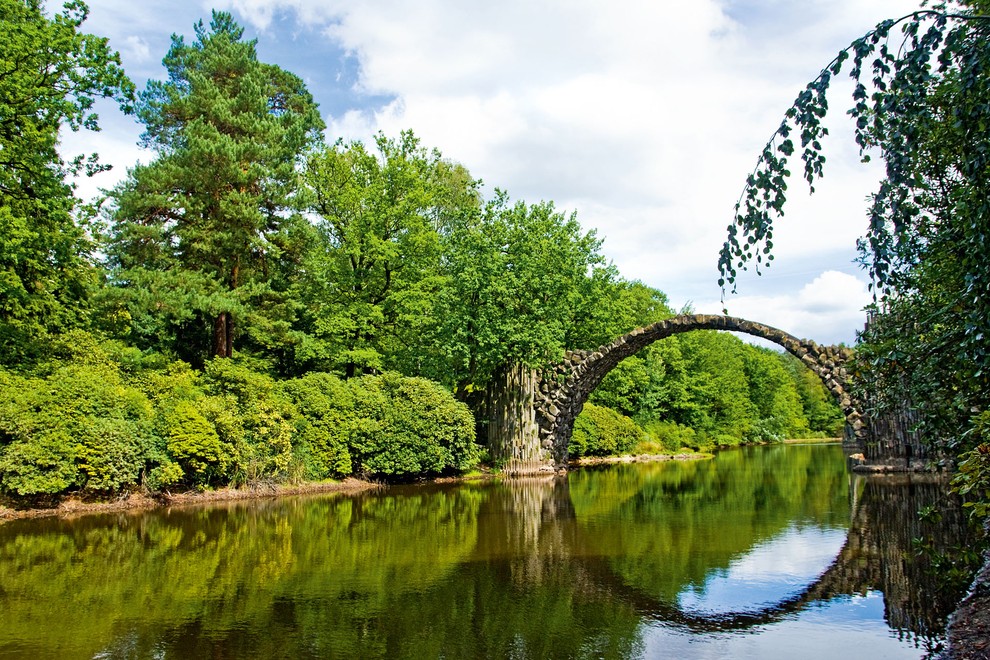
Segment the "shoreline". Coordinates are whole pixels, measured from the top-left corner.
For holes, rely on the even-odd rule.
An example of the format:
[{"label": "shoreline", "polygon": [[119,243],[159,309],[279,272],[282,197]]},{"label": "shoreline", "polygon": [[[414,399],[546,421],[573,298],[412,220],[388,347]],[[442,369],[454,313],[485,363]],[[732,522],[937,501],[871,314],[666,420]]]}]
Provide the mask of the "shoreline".
[{"label": "shoreline", "polygon": [[587,456],[574,459],[568,461],[568,467],[583,467],[601,465],[653,462],[688,460],[708,460],[714,458],[714,454],[706,452],[696,452],[692,453],[670,454],[631,454],[616,456]]},{"label": "shoreline", "polygon": [[[388,484],[369,481],[355,477],[347,477],[341,481],[309,482],[292,485],[274,484],[243,488],[223,488],[218,490],[155,494],[137,491],[124,494],[113,500],[88,500],[73,496],[67,497],[54,506],[15,508],[0,500],[0,524],[15,520],[58,517],[68,519],[86,515],[149,510],[167,507],[205,505],[216,503],[250,500],[309,494],[330,493],[354,494],[387,488]],[[643,454],[612,456],[586,456],[568,461],[568,468],[577,468],[619,464],[713,459],[715,454],[708,452],[691,452],[674,454]],[[456,483],[504,478],[500,474],[491,472],[487,467],[481,466],[481,473],[425,479],[413,483]],[[832,438],[815,438],[811,442],[837,442]],[[810,440],[795,439],[782,441],[786,443],[802,443]]]},{"label": "shoreline", "polygon": [[341,481],[327,482],[314,482],[292,485],[276,485],[248,488],[226,488],[210,491],[191,491],[173,494],[167,493],[152,494],[139,492],[132,492],[110,501],[87,501],[74,497],[68,497],[51,507],[16,509],[0,503],[0,524],[13,520],[55,517],[69,519],[85,515],[149,510],[168,507],[204,505],[215,503],[272,498],[286,496],[323,493],[336,493],[353,494],[386,488],[384,484],[348,477]]},{"label": "shoreline", "polygon": [[[349,495],[388,488],[389,484],[374,482],[348,476],[343,481],[321,482],[310,482],[292,485],[271,485],[243,488],[225,488],[207,491],[190,491],[178,493],[162,493],[130,492],[112,500],[87,500],[71,496],[50,507],[15,508],[0,501],[0,524],[15,520],[45,518],[58,518],[69,519],[87,515],[143,511],[168,507],[206,505],[218,503],[310,494],[337,493]],[[686,453],[682,454],[650,454],[580,458],[569,461],[568,468],[578,468],[598,465],[679,460],[704,460],[714,458],[711,453]],[[457,476],[444,476],[412,482],[420,484],[445,484],[498,479],[504,477],[481,466],[481,472]]]},{"label": "shoreline", "polygon": [[841,437],[822,437],[818,438],[799,438],[785,439],[781,441],[781,444],[840,444],[844,441]]}]

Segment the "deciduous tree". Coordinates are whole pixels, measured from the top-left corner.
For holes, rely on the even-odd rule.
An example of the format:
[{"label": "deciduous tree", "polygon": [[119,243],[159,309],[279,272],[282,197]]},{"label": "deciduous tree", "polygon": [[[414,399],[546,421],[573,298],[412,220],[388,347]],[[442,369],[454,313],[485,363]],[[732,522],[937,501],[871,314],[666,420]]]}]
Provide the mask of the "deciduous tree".
[{"label": "deciduous tree", "polygon": [[460,394],[484,386],[494,371],[511,361],[537,367],[562,356],[579,310],[586,283],[595,268],[605,267],[595,232],[583,232],[574,214],[568,216],[556,210],[551,202],[528,205],[522,202],[510,203],[507,194],[500,192],[480,212],[453,227],[445,240],[443,271],[448,280],[441,301],[441,343],[437,348],[444,358],[447,378],[452,378]]},{"label": "deciduous tree", "polygon": [[84,322],[87,295],[97,276],[91,267],[91,244],[85,231],[74,219],[77,202],[69,179],[76,173],[93,173],[104,168],[94,154],[65,161],[59,149],[60,134],[65,128],[99,130],[94,104],[98,98],[113,98],[128,110],[133,99],[133,87],[121,68],[119,56],[109,48],[106,39],[81,32],[89,9],[79,0],[66,3],[62,12],[48,18],[39,0],[0,0],[0,362],[14,364],[36,351],[49,333],[58,333]]},{"label": "deciduous tree", "polygon": [[306,266],[307,275],[302,294],[306,302],[306,330],[313,339],[299,352],[302,361],[342,369],[347,377],[388,367],[405,367],[409,373],[417,370],[409,363],[422,348],[422,335],[434,332],[437,295],[446,282],[441,267],[441,239],[462,216],[475,212],[479,203],[477,184],[463,168],[444,160],[438,151],[424,149],[411,131],[405,131],[397,140],[378,134],[373,151],[360,142],[335,144],[310,156],[305,175],[322,240]]}]

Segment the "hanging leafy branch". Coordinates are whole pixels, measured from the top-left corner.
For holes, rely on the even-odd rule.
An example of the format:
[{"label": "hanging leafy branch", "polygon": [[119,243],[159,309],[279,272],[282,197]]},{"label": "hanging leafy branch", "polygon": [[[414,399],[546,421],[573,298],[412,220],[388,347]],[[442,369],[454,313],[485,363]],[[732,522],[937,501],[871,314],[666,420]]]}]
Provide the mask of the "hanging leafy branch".
[{"label": "hanging leafy branch", "polygon": [[[895,20],[886,20],[842,50],[800,94],[763,150],[735,207],[735,215],[719,257],[720,287],[731,285],[734,294],[738,271],[755,264],[756,271],[773,260],[773,222],[784,214],[790,158],[798,157],[803,164],[803,176],[813,193],[815,181],[823,176],[825,159],[822,143],[829,130],[821,124],[828,111],[827,90],[849,61],[849,75],[855,82],[852,107],[848,112],[855,124],[855,137],[863,162],[869,161],[868,151],[878,147],[886,164],[886,175],[869,208],[869,228],[859,247],[873,280],[882,293],[890,290],[906,267],[910,267],[919,235],[916,231],[922,206],[916,198],[925,189],[916,161],[915,141],[921,123],[934,119],[930,97],[938,80],[959,73],[963,91],[980,86],[990,58],[984,43],[990,17],[968,12],[947,12],[942,4],[933,9],[921,10]],[[990,122],[990,106],[971,104],[956,111],[956,119],[985,131]],[[976,177],[986,169],[987,149],[980,149],[965,169]]]},{"label": "hanging leafy branch", "polygon": [[772,222],[783,214],[790,158],[800,158],[811,190],[823,171],[822,139],[828,132],[820,123],[828,110],[826,91],[848,61],[854,84],[851,116],[861,157],[867,161],[871,152],[880,152],[886,171],[869,203],[867,230],[858,243],[859,259],[870,274],[875,298],[872,321],[858,339],[859,387],[871,393],[874,415],[911,409],[918,417],[917,429],[935,454],[957,459],[960,470],[953,481],[957,490],[968,497],[978,515],[987,515],[990,475],[985,458],[990,454],[990,274],[986,261],[990,248],[990,17],[989,0],[960,0],[950,12],[944,3],[881,24],[843,50],[797,98],[762,153],[742,192],[719,259],[720,285],[735,288],[738,270],[754,264],[757,270],[772,259]]}]

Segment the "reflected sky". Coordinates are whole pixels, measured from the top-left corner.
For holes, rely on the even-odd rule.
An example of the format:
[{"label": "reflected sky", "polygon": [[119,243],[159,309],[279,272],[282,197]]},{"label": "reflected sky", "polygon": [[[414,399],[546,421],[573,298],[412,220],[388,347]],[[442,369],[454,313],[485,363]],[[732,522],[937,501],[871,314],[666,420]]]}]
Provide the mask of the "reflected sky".
[{"label": "reflected sky", "polygon": [[880,659],[919,658],[925,654],[923,649],[889,629],[884,620],[884,600],[882,592],[872,591],[863,596],[843,596],[787,616],[781,621],[740,631],[718,633],[690,634],[656,623],[643,626],[643,658],[692,658],[702,660],[731,658],[735,660],[765,660],[769,658],[799,658],[803,660],[834,660],[838,658],[863,658]]},{"label": "reflected sky", "polygon": [[846,540],[846,530],[838,529],[801,528],[792,525],[777,537],[756,545],[747,553],[731,562],[727,569],[718,569],[709,574],[703,585],[686,589],[678,595],[678,605],[686,611],[716,614],[756,611],[798,595],[827,570],[841,550]]},{"label": "reflected sky", "polygon": [[501,482],[395,487],[351,497],[337,494],[84,517],[74,520],[22,520],[0,525],[0,658],[189,657],[244,658],[467,658],[486,657],[553,658],[920,658],[937,637],[956,596],[939,592],[913,549],[912,539],[922,536],[951,544],[953,514],[945,510],[936,529],[919,523],[919,508],[945,504],[944,485],[907,480],[861,479],[848,475],[840,447],[798,446],[724,451],[711,461],[635,465],[573,472],[565,477]]}]

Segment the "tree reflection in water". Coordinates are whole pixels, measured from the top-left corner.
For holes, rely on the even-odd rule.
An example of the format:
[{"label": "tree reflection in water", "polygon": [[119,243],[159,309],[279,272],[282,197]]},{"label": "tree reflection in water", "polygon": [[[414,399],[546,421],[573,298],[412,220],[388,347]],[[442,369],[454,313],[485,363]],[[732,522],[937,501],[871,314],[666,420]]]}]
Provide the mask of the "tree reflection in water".
[{"label": "tree reflection in water", "polygon": [[[354,497],[321,496],[64,520],[17,521],[0,526],[0,605],[4,612],[0,651],[3,657],[194,657],[637,657],[678,640],[714,640],[732,655],[744,656],[730,630],[758,631],[765,639],[842,600],[883,591],[886,622],[876,644],[899,644],[899,650],[935,645],[957,593],[941,588],[914,547],[919,537],[939,551],[964,542],[963,516],[944,497],[944,484],[907,477],[850,477],[839,447],[768,447],[726,452],[709,462],[622,466],[576,472],[564,477],[454,486],[398,487]],[[819,560],[781,578],[785,555],[822,540],[832,544]],[[751,593],[752,580],[735,580],[742,565],[752,574],[753,556],[768,549],[774,580]],[[717,590],[733,589],[738,609],[710,606]],[[915,513],[925,506],[942,513],[921,521]],[[906,638],[891,640],[891,628]]]}]

